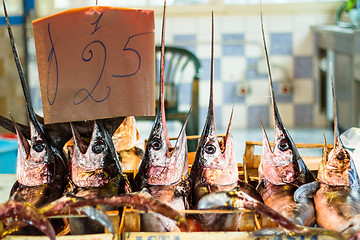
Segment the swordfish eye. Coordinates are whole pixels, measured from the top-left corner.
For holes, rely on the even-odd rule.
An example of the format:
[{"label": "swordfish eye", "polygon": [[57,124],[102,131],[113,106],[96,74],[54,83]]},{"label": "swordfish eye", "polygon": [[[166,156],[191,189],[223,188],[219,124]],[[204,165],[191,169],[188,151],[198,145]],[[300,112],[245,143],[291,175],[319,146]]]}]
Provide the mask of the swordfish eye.
[{"label": "swordfish eye", "polygon": [[349,158],[349,155],[343,151],[342,151],[338,154],[337,154],[336,158],[341,161],[346,159]]},{"label": "swordfish eye", "polygon": [[105,148],[106,148],[104,142],[100,141],[96,141],[98,142],[95,142],[92,148],[92,150],[95,154],[99,154],[103,152],[104,152]]},{"label": "swordfish eye", "polygon": [[289,149],[289,144],[286,142],[284,141],[279,143],[279,148],[281,151],[285,151]]},{"label": "swordfish eye", "polygon": [[32,147],[36,152],[41,152],[43,151],[45,147],[45,143],[41,140],[37,140]]},{"label": "swordfish eye", "polygon": [[155,138],[151,141],[151,145],[150,145],[152,149],[156,150],[156,151],[160,150],[162,146],[162,142],[159,140],[161,139]]},{"label": "swordfish eye", "polygon": [[214,154],[216,151],[216,147],[212,144],[207,144],[205,147],[205,152],[208,154]]}]

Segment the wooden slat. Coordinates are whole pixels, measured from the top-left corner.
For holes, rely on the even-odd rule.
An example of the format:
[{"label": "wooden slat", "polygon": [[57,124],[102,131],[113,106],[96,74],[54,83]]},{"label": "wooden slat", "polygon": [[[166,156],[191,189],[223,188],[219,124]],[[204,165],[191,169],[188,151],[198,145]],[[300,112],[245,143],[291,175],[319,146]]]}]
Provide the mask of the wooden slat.
[{"label": "wooden slat", "polygon": [[[60,236],[56,237],[56,239],[63,240],[114,240],[118,240],[121,238],[117,235],[116,234],[114,239],[112,234],[87,234],[85,235],[76,235]],[[6,237],[5,236],[4,240],[49,240],[49,238],[45,236],[12,236],[10,235]]]},{"label": "wooden slat", "polygon": [[[183,232],[168,232],[164,233],[156,232],[128,232],[124,233],[122,239],[125,240],[205,240],[203,239],[210,240],[220,240],[218,239],[227,240],[246,240],[255,239],[251,237],[249,232],[187,232],[189,233]],[[311,240],[315,239],[322,240],[334,240],[336,239],[331,237],[325,236],[296,236],[292,235],[291,238],[284,236],[279,236],[256,238],[262,240],[288,239],[297,240]]]},{"label": "wooden slat", "polygon": [[[254,154],[254,150],[255,146],[262,146],[262,142],[260,141],[246,141],[244,157],[244,163],[246,164],[246,168],[249,169],[258,168],[259,165],[261,160],[261,155],[256,155]],[[321,157],[307,156],[302,156],[303,159],[310,170],[317,170],[319,164],[321,160]],[[322,149],[324,146],[324,144],[312,143],[297,143],[295,144],[297,148],[308,149]],[[331,150],[334,146],[331,144],[327,144],[328,149]],[[273,142],[270,143],[271,147],[275,146]]]},{"label": "wooden slat", "polygon": [[188,233],[184,232],[176,232],[158,233],[152,232],[154,233],[144,232],[129,232],[123,234],[123,240],[180,240],[205,240],[203,239],[214,240],[222,239],[231,240],[245,240],[250,239],[249,233],[245,232],[210,232],[212,233],[206,232],[192,232]]},{"label": "wooden slat", "polygon": [[[297,148],[323,148],[324,146],[324,144],[314,143],[297,143],[295,144]],[[246,141],[246,145],[262,146],[262,141]],[[334,148],[333,147],[333,145],[331,144],[327,144],[327,147],[330,149]],[[274,145],[274,143],[272,142],[270,142],[270,146],[273,147]]]}]

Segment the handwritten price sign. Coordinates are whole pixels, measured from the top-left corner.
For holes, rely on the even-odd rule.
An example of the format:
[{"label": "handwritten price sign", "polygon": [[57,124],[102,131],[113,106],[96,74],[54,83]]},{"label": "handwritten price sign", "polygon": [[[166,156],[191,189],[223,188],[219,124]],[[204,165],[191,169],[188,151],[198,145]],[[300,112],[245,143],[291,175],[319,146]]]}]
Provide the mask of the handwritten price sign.
[{"label": "handwritten price sign", "polygon": [[125,116],[149,116],[155,114],[155,69],[154,12],[150,10],[139,10],[96,6],[70,10],[34,21],[33,26],[44,115],[46,123],[52,123]]}]

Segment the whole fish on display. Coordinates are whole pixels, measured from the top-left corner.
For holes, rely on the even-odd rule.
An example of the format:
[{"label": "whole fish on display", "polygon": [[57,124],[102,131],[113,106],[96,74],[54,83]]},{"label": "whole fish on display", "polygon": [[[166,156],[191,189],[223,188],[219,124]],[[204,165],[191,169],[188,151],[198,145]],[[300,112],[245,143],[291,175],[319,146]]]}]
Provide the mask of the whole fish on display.
[{"label": "whole fish on display", "polygon": [[[115,196],[123,193],[127,193],[131,192],[130,182],[122,172],[117,154],[114,147],[111,137],[104,124],[103,120],[99,119],[94,122],[93,134],[89,143],[82,138],[74,126],[70,124],[73,132],[74,146],[68,146],[69,162],[71,179],[73,184],[70,184],[67,191],[75,195],[76,197],[85,199],[104,198]],[[94,233],[103,231],[103,227],[90,219],[70,218],[69,221],[71,234],[75,234]],[[104,210],[114,210],[110,206]]]},{"label": "whole fish on display", "polygon": [[40,207],[62,196],[65,187],[67,183],[66,165],[66,160],[63,156],[55,147],[50,144],[47,136],[44,131],[43,127],[36,118],[31,102],[30,94],[19,58],[17,52],[11,27],[9,21],[6,8],[4,0],[3,5],[6,23],[10,39],[12,49],[26,103],[30,125],[30,142],[23,136],[16,123],[12,122],[18,138],[18,142],[17,175],[17,180],[11,190],[10,196],[16,194],[35,207]]},{"label": "whole fish on display", "polygon": [[[74,186],[70,177],[68,163],[62,148],[66,141],[69,140],[69,132],[71,133],[70,123],[48,125],[44,125],[37,119],[41,119],[34,112],[31,102],[30,94],[23,71],[17,52],[11,27],[8,18],[4,0],[3,2],[4,12],[11,45],[15,61],[18,71],[26,103],[30,123],[29,127],[17,124],[13,122],[13,128],[9,129],[17,134],[19,143],[17,169],[17,180],[11,190],[10,196],[16,195],[35,207],[39,208],[63,196],[66,185]],[[107,127],[107,129],[113,133],[120,124],[123,118],[110,119],[102,120],[102,125]],[[63,230],[64,224],[62,219],[55,219],[51,221],[57,233]],[[78,122],[79,127],[84,135],[88,135],[89,129],[88,124],[94,125],[93,122]],[[22,229],[16,234],[40,234],[37,230],[32,227],[27,227]],[[1,119],[1,125],[9,126],[10,120],[3,117]],[[8,221],[9,226],[22,214],[14,215],[14,219]],[[30,138],[30,143],[26,140]]]},{"label": "whole fish on display", "polygon": [[[185,132],[186,120],[179,134],[176,144],[172,148],[168,135],[166,123],[164,101],[164,55],[165,33],[165,21],[166,1],[164,1],[164,6],[161,47],[160,82],[159,103],[154,123],[149,136],[145,151],[145,155],[140,166],[139,171],[135,178],[136,190],[140,190],[148,193],[155,198],[160,200],[166,203],[173,208],[177,210],[187,210],[186,188],[182,185],[188,174],[187,141]],[[150,213],[141,216],[141,231],[157,232],[172,231],[181,231],[176,221],[167,218],[155,213]]]},{"label": "whole fish on display", "polygon": [[[211,66],[210,93],[208,113],[201,137],[199,141],[193,165],[192,166],[189,178],[191,189],[190,195],[192,208],[196,209],[201,198],[208,194],[220,191],[229,191],[239,186],[244,191],[260,201],[262,201],[261,197],[252,186],[243,182],[238,179],[238,169],[231,132],[231,126],[232,112],[225,138],[219,141],[216,131],[213,96],[214,72],[214,18],[212,13],[212,36],[211,59]],[[201,225],[207,230],[212,231],[230,230],[234,231],[238,230],[240,218],[240,214],[208,214],[197,216]]]},{"label": "whole fish on display", "polygon": [[344,146],[339,136],[339,131],[337,117],[335,91],[332,76],[331,76],[334,111],[334,142],[333,149],[329,152],[325,139],[323,157],[318,170],[318,180],[303,186],[296,192],[296,198],[309,197],[314,197],[315,206],[318,226],[338,231],[350,239],[355,240],[360,240],[360,197],[359,176],[354,161],[359,161],[359,159],[352,159],[348,151]]},{"label": "whole fish on display", "polygon": [[[64,158],[64,154],[62,150],[63,146],[72,138],[72,133],[71,128],[68,122],[51,124],[44,124],[44,118],[36,114],[35,113],[32,107],[29,88],[23,71],[16,47],[15,41],[9,20],[4,0],[2,0],[6,23],[7,28],[14,58],[18,72],[26,103],[29,117],[33,123],[38,122],[35,124],[37,128],[41,128],[42,133],[46,136],[49,145],[51,145],[54,152]],[[73,122],[82,136],[87,137],[91,137],[94,122],[92,119],[87,121],[81,121]],[[104,123],[110,134],[113,134],[123,121],[125,117],[117,117],[104,119]],[[13,121],[3,116],[0,116],[0,126],[16,134],[16,132]],[[17,123],[18,129],[24,135],[26,139],[31,140],[31,127]]]},{"label": "whole fish on display", "polygon": [[[25,224],[26,226],[30,224],[46,235],[52,240],[56,240],[56,235],[54,230],[51,224],[47,218],[42,214],[33,206],[27,202],[24,202],[21,197],[14,194],[8,201],[4,203],[0,204],[0,220],[2,221],[8,218],[12,218],[16,217],[17,221]],[[1,233],[0,238],[1,239],[4,237]]]},{"label": "whole fish on display", "polygon": [[346,239],[339,233],[328,229],[307,227],[295,224],[295,223],[263,203],[255,199],[243,191],[239,187],[229,191],[222,191],[209,194],[205,196],[199,201],[198,205],[200,209],[212,209],[217,208],[222,205],[227,209],[231,209],[235,210],[240,209],[250,210],[268,217],[278,224],[280,228],[263,228],[252,232],[249,236],[255,239],[266,239],[279,239],[283,239],[280,235],[285,235],[284,239],[298,239],[294,237],[299,237],[304,240],[306,236],[310,239],[318,239],[319,236],[329,236],[333,239],[341,240]]},{"label": "whole fish on display", "polygon": [[263,26],[262,13],[261,14],[261,27],[268,73],[272,105],[274,117],[274,148],[272,151],[269,141],[262,123],[263,135],[263,150],[260,164],[258,169],[259,175],[259,183],[257,189],[261,195],[266,205],[293,221],[294,223],[306,226],[313,226],[315,223],[315,210],[312,198],[300,198],[294,201],[294,194],[298,187],[304,184],[314,181],[315,179],[305,164],[300,155],[296,146],[289,133],[282,122],[275,99],[270,67],[265,38]]},{"label": "whole fish on display", "polygon": [[137,171],[144,156],[144,145],[141,140],[138,130],[137,130],[135,117],[131,116],[127,117],[119,127],[112,136],[112,140],[113,140],[116,151],[118,154],[121,162],[121,166],[123,171]]},{"label": "whole fish on display", "polygon": [[48,221],[46,217],[69,214],[74,215],[84,214],[108,229],[113,235],[115,234],[114,227],[110,219],[100,208],[91,206],[103,205],[117,207],[127,206],[135,208],[141,211],[153,211],[177,222],[180,229],[187,232],[187,223],[184,214],[180,213],[165,203],[152,197],[145,193],[141,192],[125,194],[106,198],[79,199],[73,196],[65,196],[46,205],[40,208],[36,209],[27,202],[21,202],[12,198],[7,202],[0,205],[0,220],[4,220],[9,217],[17,216],[17,221],[6,227],[0,234],[0,239],[30,224],[38,228],[52,239],[55,239],[55,233],[51,225]]}]

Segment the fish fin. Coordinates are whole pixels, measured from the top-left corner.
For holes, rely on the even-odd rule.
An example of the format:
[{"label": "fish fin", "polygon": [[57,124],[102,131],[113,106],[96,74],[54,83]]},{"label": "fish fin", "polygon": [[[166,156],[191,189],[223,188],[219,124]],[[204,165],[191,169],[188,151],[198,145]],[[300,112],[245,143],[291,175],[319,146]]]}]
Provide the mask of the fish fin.
[{"label": "fish fin", "polygon": [[102,208],[98,206],[95,207],[91,206],[84,206],[82,207],[77,208],[79,211],[87,216],[91,219],[99,223],[103,226],[106,227],[112,234],[114,238],[115,236],[115,232],[113,224],[110,218]]},{"label": "fish fin", "polygon": [[[16,134],[16,130],[13,123],[13,120],[11,120],[1,115],[0,116],[0,126],[9,131],[15,134]],[[29,126],[26,126],[17,122],[15,123],[17,124],[19,129],[23,135],[24,135],[26,139],[30,139],[30,130]]]},{"label": "fish fin", "polygon": [[188,198],[190,193],[191,189],[190,181],[187,179],[189,178],[187,178],[175,187],[174,192],[175,196],[186,196],[184,197]]},{"label": "fish fin", "polygon": [[304,227],[302,232],[301,235],[310,237],[311,236],[329,236],[333,238],[334,239],[341,240],[345,240],[346,238],[340,233],[336,231],[328,229],[322,228],[308,227]]},{"label": "fish fin", "polygon": [[260,238],[264,237],[280,235],[288,233],[287,232],[285,229],[281,228],[262,228],[264,229],[259,229],[252,232],[251,233],[250,237],[255,238]]},{"label": "fish fin", "polygon": [[265,182],[264,183],[263,177],[261,173],[259,173],[259,178],[257,186],[256,185],[256,190],[259,192],[264,188]]},{"label": "fish fin", "polygon": [[262,122],[260,118],[259,121],[260,119],[261,128],[262,126],[263,138],[263,154],[264,152],[265,151],[270,153],[274,153],[273,152],[271,148],[270,144],[266,131]]},{"label": "fish fin", "polygon": [[28,226],[28,223],[24,221],[15,221],[5,227],[0,233],[0,239],[4,239],[6,236],[14,233],[27,226]]},{"label": "fish fin", "polygon": [[225,157],[234,157],[232,156],[231,156],[234,150],[233,147],[233,141],[231,133],[231,128],[233,116],[234,108],[233,106],[231,112],[227,129],[224,141],[224,146],[226,153],[225,152]]},{"label": "fish fin", "polygon": [[322,159],[323,164],[325,164],[328,160],[329,153],[329,149],[327,145],[326,136],[325,138],[325,133],[323,133],[324,141],[324,145]]},{"label": "fish fin", "polygon": [[238,180],[238,185],[235,189],[241,190],[245,192],[249,195],[253,197],[255,199],[263,203],[264,202],[262,197],[256,189],[251,185],[241,180]]},{"label": "fish fin", "polygon": [[182,230],[187,231],[187,222],[184,214],[179,212],[170,206],[166,203],[155,198],[151,196],[148,192],[142,191],[128,194],[123,194],[116,196],[105,198],[99,198],[87,199],[71,203],[67,207],[71,209],[80,207],[84,206],[105,205],[120,207],[123,206],[130,206],[140,210],[146,212],[150,210],[163,215],[178,222],[178,225]]},{"label": "fish fin", "polygon": [[252,238],[259,238],[271,236],[276,236],[283,235],[295,237],[298,236],[303,236],[301,237],[308,236],[308,237],[315,236],[330,236],[335,238],[333,239],[344,240],[345,240],[344,236],[343,236],[339,233],[335,231],[321,228],[313,228],[303,227],[303,231],[299,233],[295,233],[287,231],[286,229],[280,228],[266,228],[257,230],[252,232],[251,235]]},{"label": "fish fin", "polygon": [[22,156],[26,158],[29,157],[30,153],[30,149],[31,147],[28,141],[22,133],[19,128],[19,127],[12,117],[11,116],[18,140],[18,147],[20,152],[18,153],[22,154]]},{"label": "fish fin", "polygon": [[[186,117],[183,125],[179,133],[177,141],[175,145],[175,149],[180,149],[178,150],[185,151],[186,153],[186,165],[188,164],[187,157],[187,144],[186,131],[186,127],[191,110],[192,112],[192,107],[190,107],[189,111]],[[178,152],[177,154],[179,154]]]},{"label": "fish fin", "polygon": [[74,143],[76,148],[75,151],[78,149],[82,154],[85,154],[88,148],[86,143],[82,137],[81,137],[79,132],[77,130],[73,123],[70,122],[70,125],[73,137]]},{"label": "fish fin", "polygon": [[306,198],[310,199],[314,197],[316,193],[319,188],[319,183],[316,181],[313,182],[301,185],[295,192],[294,195],[294,200],[295,202],[299,202],[302,200],[300,199]]},{"label": "fish fin", "polygon": [[56,238],[55,232],[51,224],[47,218],[37,209],[28,202],[23,202],[12,199],[0,205],[0,220],[4,220],[11,217],[14,218],[18,219],[16,220],[25,222],[39,229],[52,240],[55,240]]}]

